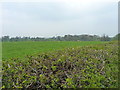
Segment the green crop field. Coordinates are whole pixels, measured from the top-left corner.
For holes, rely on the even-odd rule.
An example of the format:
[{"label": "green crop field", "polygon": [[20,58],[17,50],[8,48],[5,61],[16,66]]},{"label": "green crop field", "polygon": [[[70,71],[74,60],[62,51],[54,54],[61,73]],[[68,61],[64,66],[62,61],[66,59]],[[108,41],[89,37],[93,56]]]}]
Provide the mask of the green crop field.
[{"label": "green crop field", "polygon": [[[32,89],[45,88],[118,88],[118,43],[116,42],[104,42],[106,43],[100,42],[5,42],[7,43],[3,43],[3,58],[8,58],[7,60],[3,60],[3,67],[2,88],[28,88]],[[31,55],[24,58],[20,58],[24,56],[24,54],[31,54]],[[18,58],[20,59],[16,59],[8,60],[8,59],[14,57],[20,57]],[[38,53],[40,54],[34,56],[35,53]],[[56,50],[58,51],[53,51]]]},{"label": "green crop field", "polygon": [[3,42],[2,45],[2,59],[4,60],[14,58],[23,58],[28,55],[36,55],[40,53],[49,52],[58,50],[71,47],[81,46],[85,46],[89,45],[98,44],[104,43],[106,42],[96,41],[46,41],[34,42],[30,41],[32,42],[27,41],[29,42]]}]

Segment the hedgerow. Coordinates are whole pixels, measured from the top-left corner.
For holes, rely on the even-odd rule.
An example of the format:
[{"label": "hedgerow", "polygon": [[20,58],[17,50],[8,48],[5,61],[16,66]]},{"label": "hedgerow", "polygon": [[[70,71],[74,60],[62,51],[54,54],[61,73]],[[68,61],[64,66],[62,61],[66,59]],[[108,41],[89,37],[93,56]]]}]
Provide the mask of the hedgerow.
[{"label": "hedgerow", "polygon": [[86,46],[82,47],[68,48],[64,50],[60,50],[53,53],[54,52],[48,53],[44,53],[37,56],[28,56],[23,60],[19,59],[15,59],[3,61],[3,67],[2,88],[34,88],[32,89],[39,88],[88,88],[117,88],[118,86],[118,46],[117,42],[108,42],[110,43],[103,44]]}]

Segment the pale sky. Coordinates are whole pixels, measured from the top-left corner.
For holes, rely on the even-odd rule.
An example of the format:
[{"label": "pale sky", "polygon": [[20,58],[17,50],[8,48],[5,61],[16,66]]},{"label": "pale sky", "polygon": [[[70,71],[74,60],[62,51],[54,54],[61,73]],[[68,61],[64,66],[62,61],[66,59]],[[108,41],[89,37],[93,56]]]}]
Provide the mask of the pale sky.
[{"label": "pale sky", "polygon": [[100,35],[100,36],[104,34],[111,36],[113,36],[117,34],[118,32],[118,4],[117,0],[100,0],[102,1],[94,0],[69,0],[71,1],[65,0],[48,0],[42,0],[38,2],[34,2],[30,0],[29,2],[26,0],[26,2],[23,2],[23,0],[20,1],[18,0],[20,2],[9,2],[6,0],[3,1],[5,2],[0,3],[1,10],[2,10],[0,14],[0,24],[1,22],[2,26],[0,26],[2,30],[2,36],[7,35],[12,36],[10,37],[19,36],[45,37],[49,37],[56,36],[60,35],[60,36],[68,34],[75,35],[88,34],[92,34]]}]

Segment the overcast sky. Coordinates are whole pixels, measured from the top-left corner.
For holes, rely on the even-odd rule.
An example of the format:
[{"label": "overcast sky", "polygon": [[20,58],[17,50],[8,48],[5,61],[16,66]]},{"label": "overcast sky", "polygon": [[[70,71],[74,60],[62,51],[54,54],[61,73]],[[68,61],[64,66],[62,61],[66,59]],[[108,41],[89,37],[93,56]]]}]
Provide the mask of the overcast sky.
[{"label": "overcast sky", "polygon": [[[50,1],[48,2],[6,2],[2,3],[2,8],[1,6],[2,12],[2,22],[0,20],[0,23],[2,23],[2,35],[8,35],[12,37],[16,36],[20,36],[45,37],[50,37],[54,36],[70,34],[73,35],[78,34],[76,35],[87,34],[92,34],[100,35],[100,36],[104,34],[111,36],[113,36],[117,34],[118,32],[118,3],[116,2],[108,2],[110,1],[102,2],[97,2],[93,1],[89,2],[82,0],[84,1],[75,1],[69,2],[65,0],[61,2]],[[1,13],[0,15],[1,17]]]}]

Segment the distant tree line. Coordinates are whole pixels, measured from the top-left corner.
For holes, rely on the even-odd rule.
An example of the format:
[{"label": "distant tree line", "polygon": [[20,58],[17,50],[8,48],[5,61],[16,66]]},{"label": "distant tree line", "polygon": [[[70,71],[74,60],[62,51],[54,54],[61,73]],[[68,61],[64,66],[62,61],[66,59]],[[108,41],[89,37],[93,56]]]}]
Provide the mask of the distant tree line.
[{"label": "distant tree line", "polygon": [[62,37],[63,36],[58,36],[50,38],[46,38],[36,37],[17,37],[19,36],[13,37],[7,36],[3,36],[1,39],[2,42],[6,42],[21,41],[105,41],[118,40],[118,39],[120,36],[120,34],[115,35],[117,36],[112,37],[112,38],[107,35],[104,34],[104,35],[100,37],[101,36],[95,35],[89,35],[85,34],[87,35],[65,35]]}]

